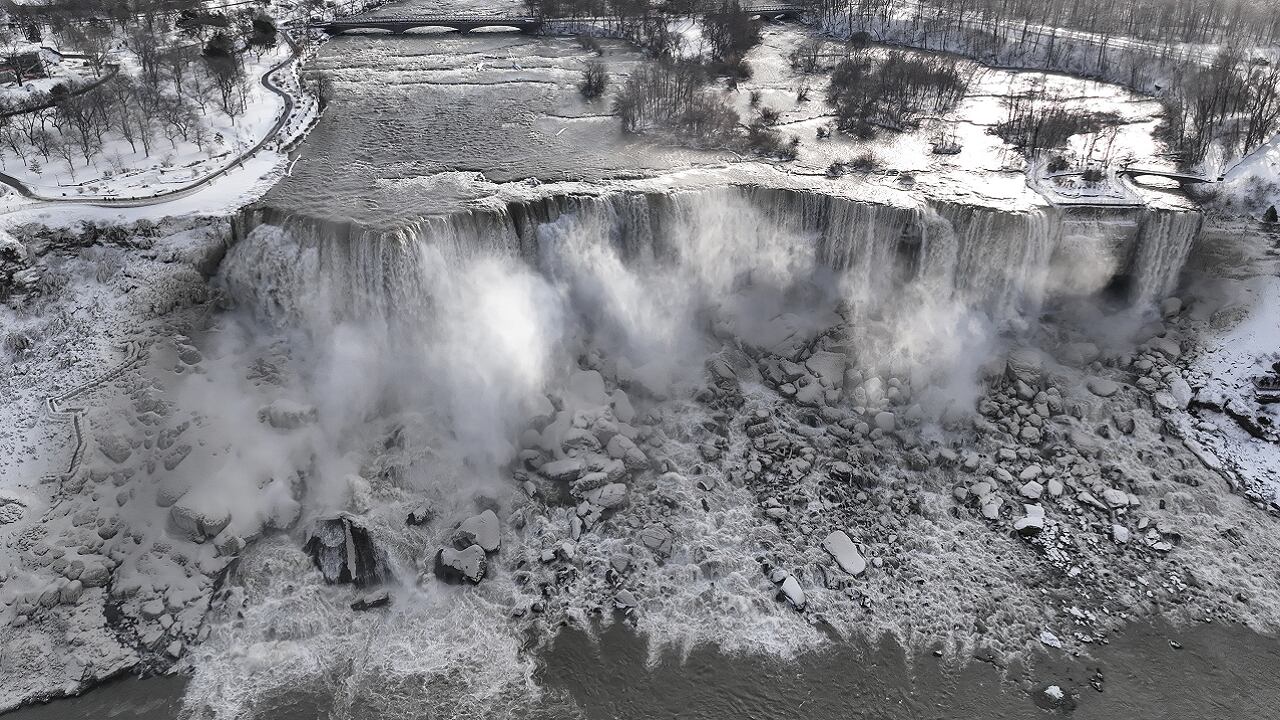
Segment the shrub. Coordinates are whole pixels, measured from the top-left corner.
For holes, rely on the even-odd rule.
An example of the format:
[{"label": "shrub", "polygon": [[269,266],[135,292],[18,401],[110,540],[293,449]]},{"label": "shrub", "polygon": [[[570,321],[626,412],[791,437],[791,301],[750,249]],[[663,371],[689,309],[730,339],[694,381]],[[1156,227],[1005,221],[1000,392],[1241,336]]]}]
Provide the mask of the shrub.
[{"label": "shrub", "polygon": [[809,38],[804,41],[789,54],[789,62],[794,69],[806,74],[811,74],[817,71],[820,66],[821,57],[824,47],[823,41],[815,38]]},{"label": "shrub", "polygon": [[839,129],[864,137],[874,135],[874,125],[902,130],[918,126],[923,115],[945,113],[954,108],[967,92],[972,74],[970,66],[954,59],[928,56],[918,57],[895,49],[879,59],[866,55],[857,55],[841,60],[833,73],[826,94],[835,111]]},{"label": "shrub", "polygon": [[607,71],[603,63],[597,60],[593,60],[586,63],[579,87],[581,94],[588,99],[594,99],[603,95],[607,87],[609,78]]},{"label": "shrub", "polygon": [[1063,98],[1046,94],[1039,89],[1008,98],[1008,116],[987,131],[998,136],[1020,150],[1025,156],[1030,157],[1042,150],[1048,150],[1061,147],[1074,135],[1096,133],[1108,126],[1116,124],[1121,120],[1115,113],[1091,111],[1067,107]]},{"label": "shrub", "polygon": [[1047,165],[1047,170],[1050,172],[1061,172],[1067,170],[1070,166],[1069,162],[1065,157],[1060,154],[1056,154],[1052,156]]},{"label": "shrub", "polygon": [[842,162],[838,161],[831,163],[827,170],[828,177],[839,177],[852,172],[871,172],[879,168],[881,164],[879,158],[871,152],[865,152],[847,161]]},{"label": "shrub", "polygon": [[811,89],[809,85],[805,84],[800,87],[797,91],[796,98],[796,103],[803,103],[809,100]]},{"label": "shrub", "polygon": [[592,52],[599,56],[603,55],[603,49],[597,38],[587,35],[579,35],[575,38],[579,46],[584,49]]},{"label": "shrub", "polygon": [[759,105],[761,101],[762,97],[762,92],[759,90],[751,90],[749,97],[749,104],[751,107],[755,107]]},{"label": "shrub", "polygon": [[707,89],[709,78],[704,68],[696,63],[660,61],[646,64],[630,74],[614,101],[613,109],[620,117],[625,132],[639,132],[649,128],[666,129],[702,143],[721,144],[729,140],[736,132],[739,121],[737,114],[725,105],[719,96]]},{"label": "shrub", "polygon": [[1263,216],[1263,221],[1269,223],[1275,223],[1279,220],[1276,207],[1272,205],[1268,207]]},{"label": "shrub", "polygon": [[758,155],[786,160],[795,160],[800,144],[799,138],[794,137],[784,140],[781,134],[766,125],[756,122],[749,127],[747,133],[747,145],[750,150]]}]

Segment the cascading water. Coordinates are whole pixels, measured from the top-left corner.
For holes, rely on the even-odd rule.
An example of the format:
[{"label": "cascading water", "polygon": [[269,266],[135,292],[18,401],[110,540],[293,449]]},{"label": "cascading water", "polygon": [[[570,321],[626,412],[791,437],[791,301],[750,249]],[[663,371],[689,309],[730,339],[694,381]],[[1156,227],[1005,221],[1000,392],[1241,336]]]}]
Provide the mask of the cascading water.
[{"label": "cascading water", "polygon": [[1202,226],[1203,218],[1199,212],[1172,210],[1150,210],[1145,216],[1139,230],[1132,272],[1134,280],[1134,301],[1139,304],[1157,302],[1174,290],[1185,262]]},{"label": "cascading water", "polygon": [[[689,400],[709,357],[770,356],[785,359],[838,323],[854,335],[828,341],[856,360],[849,365],[874,376],[882,365],[926,377],[912,401],[939,416],[953,406],[972,411],[974,378],[997,331],[1033,317],[1054,294],[1099,287],[1102,277],[1124,271],[1127,256],[1081,280],[1058,211],[1009,212],[952,204],[897,207],[778,189],[726,187],[699,191],[563,196],[421,220],[391,232],[371,231],[258,209],[241,218],[238,242],[222,264],[221,281],[240,307],[274,329],[302,330],[294,351],[320,408],[321,430],[345,462],[340,473],[317,461],[306,479],[309,502],[327,501],[326,513],[303,511],[303,521],[323,520],[346,506],[386,551],[393,600],[385,617],[350,616],[350,594],[325,584],[298,538],[268,540],[253,548],[243,588],[253,599],[200,650],[189,702],[228,717],[319,678],[348,678],[322,689],[334,717],[521,716],[537,693],[522,643],[533,616],[511,621],[512,608],[532,608],[549,590],[520,582],[521,567],[546,557],[541,537],[561,537],[575,513],[572,504],[501,522],[522,528],[492,561],[504,567],[473,590],[413,581],[434,548],[449,543],[455,519],[475,512],[477,496],[498,507],[520,486],[511,479],[534,418],[561,410],[566,433],[592,421],[571,411],[572,377],[585,361],[603,367],[647,407],[627,412],[665,417],[665,447],[678,468],[700,466],[725,507],[684,517],[687,554],[644,569],[666,591],[661,605],[647,608],[642,629],[653,637],[792,649],[814,640],[812,627],[756,598],[760,576],[752,554],[775,539],[759,524],[752,492],[698,453],[711,414]],[[1146,298],[1171,282],[1185,250],[1154,247],[1163,239],[1191,232],[1178,218],[1147,226],[1135,263]],[[343,579],[336,531],[315,547],[322,570]],[[403,519],[425,495],[446,522],[406,526]],[[628,547],[624,539],[603,534],[591,542],[600,566]],[[661,486],[671,508],[697,507],[678,487]]]},{"label": "cascading water", "polygon": [[[601,196],[561,196],[489,211],[480,210],[424,220],[391,232],[367,232],[261,211],[252,212],[240,226],[247,235],[224,264],[223,276],[233,294],[265,318],[313,316],[317,307],[287,307],[289,297],[325,298],[320,307],[343,316],[386,319],[407,312],[413,314],[430,304],[431,289],[425,264],[436,256],[449,268],[483,256],[519,259],[542,271],[554,263],[555,223],[572,223],[580,250],[589,244],[604,249],[625,265],[693,268],[702,279],[721,281],[723,272],[780,271],[795,279],[798,271],[836,273],[852,298],[884,300],[890,292],[913,283],[938,299],[984,310],[999,321],[1040,307],[1050,283],[1051,259],[1060,241],[1061,224],[1057,215],[1042,211],[1014,213],[953,204],[908,208],[858,202],[822,195],[761,188],[731,188],[651,194],[623,193]],[[1157,256],[1159,268],[1147,274],[1167,273],[1183,252]],[[1153,241],[1145,252],[1165,252]]]}]

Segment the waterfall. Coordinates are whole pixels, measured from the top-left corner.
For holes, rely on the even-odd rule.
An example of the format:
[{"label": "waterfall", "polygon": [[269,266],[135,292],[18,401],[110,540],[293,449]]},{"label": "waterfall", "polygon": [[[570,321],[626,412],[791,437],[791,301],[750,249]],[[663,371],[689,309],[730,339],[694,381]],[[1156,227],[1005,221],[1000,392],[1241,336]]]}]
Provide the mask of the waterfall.
[{"label": "waterfall", "polygon": [[[232,295],[266,321],[310,328],[329,325],[344,317],[372,318],[394,333],[417,327],[441,279],[483,257],[520,262],[545,276],[567,273],[566,254],[605,253],[627,268],[647,268],[651,277],[680,273],[708,293],[730,289],[736,281],[770,278],[783,285],[824,274],[837,277],[853,303],[883,304],[902,291],[983,311],[998,323],[1036,311],[1054,292],[1101,288],[1102,280],[1123,271],[1113,259],[1098,260],[1106,267],[1082,268],[1078,255],[1091,252],[1077,231],[1066,244],[1063,213],[1052,209],[1016,212],[937,202],[918,207],[881,205],[813,193],[766,188],[732,186],[693,191],[565,195],[424,219],[388,232],[296,217],[266,207],[247,211],[237,225],[242,238],[224,261],[222,278]],[[1141,225],[1131,264],[1139,302],[1148,302],[1171,290],[1201,223],[1196,212],[1152,212]]]},{"label": "waterfall", "polygon": [[1149,210],[1141,223],[1131,274],[1134,280],[1133,298],[1136,303],[1143,304],[1157,302],[1175,290],[1179,275],[1202,226],[1202,215],[1193,211],[1161,210]]}]

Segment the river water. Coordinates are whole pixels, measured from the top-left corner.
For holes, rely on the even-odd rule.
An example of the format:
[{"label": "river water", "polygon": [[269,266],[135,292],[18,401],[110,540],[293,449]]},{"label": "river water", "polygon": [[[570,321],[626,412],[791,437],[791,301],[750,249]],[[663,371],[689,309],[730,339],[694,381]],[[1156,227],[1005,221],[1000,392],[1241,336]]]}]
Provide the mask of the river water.
[{"label": "river water", "polygon": [[[931,654],[910,659],[892,640],[873,646],[839,643],[786,660],[765,656],[724,655],[710,647],[698,648],[683,658],[669,653],[651,657],[644,640],[620,624],[593,635],[576,629],[563,631],[539,661],[537,676],[546,692],[541,700],[525,708],[528,718],[582,718],[588,720],[644,720],[652,717],[703,720],[807,718],[813,720],[917,720],[951,718],[1003,720],[1043,717],[1090,719],[1165,720],[1176,718],[1266,718],[1280,703],[1280,689],[1273,681],[1280,664],[1280,639],[1254,633],[1242,627],[1214,624],[1177,629],[1162,625],[1135,625],[1083,658],[1045,651],[1028,665],[1008,668],[981,653],[962,666],[948,666]],[[185,680],[181,677],[117,680],[80,697],[27,708],[6,716],[18,720],[173,720],[180,717]],[[339,712],[321,695],[298,692],[283,703],[252,717],[275,720],[380,720],[378,713]],[[1044,690],[1054,684],[1064,692],[1061,703],[1051,702]],[[434,717],[439,710],[424,696],[420,717]]]}]

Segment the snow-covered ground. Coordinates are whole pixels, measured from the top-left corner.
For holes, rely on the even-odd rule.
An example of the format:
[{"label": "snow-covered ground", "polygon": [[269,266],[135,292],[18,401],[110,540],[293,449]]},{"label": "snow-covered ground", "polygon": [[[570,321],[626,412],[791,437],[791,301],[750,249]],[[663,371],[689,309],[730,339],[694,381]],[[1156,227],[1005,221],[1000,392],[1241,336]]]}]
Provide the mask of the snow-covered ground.
[{"label": "snow-covered ground", "polygon": [[289,46],[283,43],[265,52],[247,54],[245,66],[246,97],[243,114],[233,117],[223,112],[213,103],[202,120],[205,136],[202,147],[194,141],[175,137],[172,142],[155,137],[150,154],[137,139],[132,145],[118,134],[108,135],[100,152],[86,166],[83,158],[73,156],[71,163],[56,155],[46,159],[31,151],[25,161],[7,146],[0,154],[3,171],[25,184],[36,194],[45,198],[145,198],[180,188],[227,166],[266,137],[284,110],[284,100],[261,85],[260,78],[269,69],[289,57]]}]

